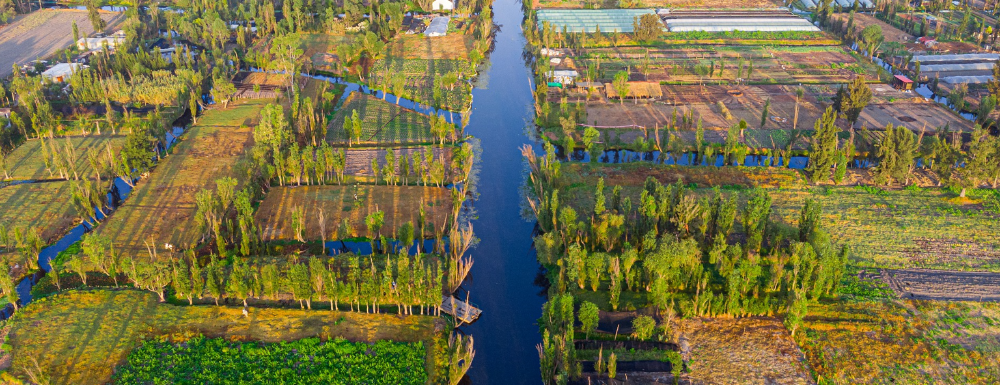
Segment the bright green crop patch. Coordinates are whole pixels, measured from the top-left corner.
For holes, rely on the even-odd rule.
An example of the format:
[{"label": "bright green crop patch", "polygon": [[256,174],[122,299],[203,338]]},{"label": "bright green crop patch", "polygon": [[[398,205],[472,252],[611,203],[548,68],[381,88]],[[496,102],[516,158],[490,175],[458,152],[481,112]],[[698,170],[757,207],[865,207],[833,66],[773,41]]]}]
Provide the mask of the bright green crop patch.
[{"label": "bright green crop patch", "polygon": [[428,378],[423,365],[425,350],[422,342],[404,343],[381,341],[371,344],[340,339],[322,342],[317,337],[288,342],[269,343],[255,342],[234,342],[219,338],[197,337],[191,340],[178,344],[162,341],[148,341],[129,354],[124,365],[118,368],[113,378],[115,384],[163,383],[180,384],[245,384],[249,383],[266,384],[424,384]]},{"label": "bright green crop patch", "polygon": [[336,144],[347,144],[350,138],[344,128],[344,120],[351,120],[355,110],[362,125],[360,137],[353,139],[354,143],[373,144],[431,143],[436,140],[432,133],[430,118],[427,116],[386,101],[359,93],[352,93],[348,98],[343,107],[336,113],[331,121],[328,132],[327,140]]}]

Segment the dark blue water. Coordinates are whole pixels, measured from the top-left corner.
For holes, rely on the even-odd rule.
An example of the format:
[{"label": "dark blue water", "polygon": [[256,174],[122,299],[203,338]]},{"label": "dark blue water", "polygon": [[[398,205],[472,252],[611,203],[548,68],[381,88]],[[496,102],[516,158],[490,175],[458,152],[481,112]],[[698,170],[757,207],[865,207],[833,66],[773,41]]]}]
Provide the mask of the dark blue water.
[{"label": "dark blue water", "polygon": [[[529,71],[522,59],[522,50],[525,43],[520,27],[523,16],[519,3],[514,0],[497,0],[494,4],[494,21],[503,27],[496,37],[496,49],[490,56],[488,68],[483,68],[473,94],[472,115],[466,132],[481,140],[482,154],[479,164],[478,197],[473,203],[477,217],[472,221],[479,244],[468,252],[475,260],[470,277],[462,287],[483,311],[482,317],[474,324],[462,327],[462,331],[475,337],[476,355],[469,373],[473,384],[536,384],[541,381],[538,357],[534,346],[541,341],[536,322],[541,313],[544,289],[534,284],[540,269],[531,243],[534,224],[521,217],[521,188],[525,174],[519,147],[525,144],[535,144],[526,135],[525,127],[533,127],[534,115]],[[457,295],[464,298],[465,292]]]}]

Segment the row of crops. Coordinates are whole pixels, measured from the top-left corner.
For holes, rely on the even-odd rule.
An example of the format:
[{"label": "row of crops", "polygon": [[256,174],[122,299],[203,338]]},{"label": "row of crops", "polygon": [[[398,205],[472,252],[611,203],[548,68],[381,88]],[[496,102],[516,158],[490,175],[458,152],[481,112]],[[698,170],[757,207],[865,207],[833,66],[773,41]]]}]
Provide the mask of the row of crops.
[{"label": "row of crops", "polygon": [[338,339],[324,342],[315,337],[288,342],[267,343],[257,342],[235,342],[220,338],[197,337],[186,342],[148,341],[130,353],[123,365],[119,367],[113,378],[113,384],[377,384],[424,384],[427,380],[424,358],[425,350],[422,342],[404,343],[381,341],[372,344]]}]

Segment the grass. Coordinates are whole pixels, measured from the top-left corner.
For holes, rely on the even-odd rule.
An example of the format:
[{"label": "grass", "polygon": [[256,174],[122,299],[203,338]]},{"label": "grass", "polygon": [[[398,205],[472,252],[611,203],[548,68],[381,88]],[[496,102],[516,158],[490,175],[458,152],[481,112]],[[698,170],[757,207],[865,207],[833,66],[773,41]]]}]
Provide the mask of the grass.
[{"label": "grass", "polygon": [[[317,216],[320,209],[324,211],[326,222],[326,240],[343,239],[360,236],[371,238],[373,234],[368,233],[364,221],[366,216],[378,210],[385,212],[385,221],[380,234],[391,237],[399,226],[406,222],[411,222],[417,227],[420,207],[425,209],[428,222],[440,227],[446,221],[453,209],[450,190],[443,188],[408,186],[321,186],[277,187],[272,189],[257,210],[256,217],[265,240],[290,240],[295,238],[292,229],[292,211],[297,207],[302,207],[305,218],[304,238],[308,240],[321,240]],[[343,219],[348,219],[353,229],[351,234],[340,234],[338,228]],[[434,236],[429,225],[426,236]]]},{"label": "grass", "polygon": [[794,188],[770,191],[774,201],[774,219],[793,225],[797,224],[799,212],[806,199],[815,199],[823,204],[825,227],[836,243],[850,246],[855,264],[862,266],[894,268],[922,268],[1000,271],[1000,227],[997,213],[987,210],[976,201],[957,201],[954,194],[942,189],[914,189],[894,190],[848,187],[826,187],[822,188]]},{"label": "grass", "polygon": [[244,152],[252,143],[252,126],[265,102],[261,100],[252,100],[248,102],[235,104],[224,110],[220,109],[209,110],[185,134],[169,155],[160,162],[147,178],[139,182],[126,203],[97,228],[97,233],[111,238],[116,248],[131,255],[147,255],[145,242],[149,241],[163,252],[165,243],[184,248],[192,246],[198,241],[199,235],[194,216],[196,212],[195,194],[202,189],[213,188],[217,179],[228,176],[240,179],[241,162],[244,158]]},{"label": "grass", "polygon": [[23,231],[29,228],[37,229],[43,240],[47,243],[51,243],[79,222],[79,218],[71,200],[72,182],[61,181],[37,183],[21,184],[0,188],[0,224],[4,225],[9,231],[15,228],[19,228]]},{"label": "grass", "polygon": [[884,383],[888,380],[897,383],[960,383],[973,384],[996,383],[1000,378],[1000,341],[996,338],[1000,333],[996,322],[1000,309],[996,303],[946,302],[897,302],[873,300],[864,302],[824,301],[810,306],[809,313],[796,337],[814,374],[820,384],[841,384]]},{"label": "grass", "polygon": [[714,318],[697,318],[680,321],[678,328],[680,337],[689,341],[690,349],[684,356],[688,369],[688,374],[694,383],[811,383],[808,369],[801,359],[801,354],[780,319],[769,317],[750,317],[734,319]]},{"label": "grass", "polygon": [[[88,158],[88,152],[97,151],[106,156],[107,147],[110,143],[111,151],[116,153],[125,143],[125,136],[106,135],[80,136],[50,139],[43,139],[51,154],[60,154],[65,157],[67,145],[72,146],[72,152],[75,156],[74,168],[81,177],[90,177],[94,173]],[[43,140],[35,139],[26,141],[7,156],[6,163],[9,175],[14,180],[36,180],[55,179],[59,178],[58,172],[53,168],[51,173],[47,170],[43,153],[41,148]],[[0,172],[0,178],[4,174]],[[54,147],[55,151],[50,150]],[[107,177],[107,174],[101,176]]]},{"label": "grass", "polygon": [[371,78],[369,84],[377,85],[382,83],[381,79],[391,74],[401,73],[405,75],[407,79],[406,93],[402,97],[422,103],[432,105],[438,105],[443,109],[453,111],[465,111],[470,107],[472,85],[460,78],[452,88],[440,88],[441,95],[439,100],[435,99],[434,94],[435,80],[450,72],[462,73],[465,80],[475,76],[475,68],[470,68],[466,60],[436,59],[412,59],[397,57],[391,57],[376,62],[371,69]]},{"label": "grass", "polygon": [[200,335],[237,341],[279,342],[315,337],[326,340],[340,337],[352,341],[375,342],[381,340],[404,342],[423,341],[429,352],[433,350],[436,319],[431,317],[384,315],[288,309],[251,309],[249,318],[242,316],[242,307],[178,306],[158,303],[154,293],[129,290],[70,291],[40,300],[16,313],[10,322],[10,333],[6,340],[13,358],[10,373],[25,379],[28,369],[34,369],[33,360],[37,360],[42,372],[55,383],[90,384],[103,384],[110,381],[115,365],[124,361],[129,352],[148,340],[163,336],[187,339]]},{"label": "grass", "polygon": [[360,144],[415,144],[432,143],[436,140],[431,131],[430,120],[427,116],[368,95],[353,92],[344,103],[343,107],[331,119],[326,140],[336,144],[346,144],[350,139],[343,127],[345,119],[350,120],[354,111],[357,111],[363,127],[360,137]]}]

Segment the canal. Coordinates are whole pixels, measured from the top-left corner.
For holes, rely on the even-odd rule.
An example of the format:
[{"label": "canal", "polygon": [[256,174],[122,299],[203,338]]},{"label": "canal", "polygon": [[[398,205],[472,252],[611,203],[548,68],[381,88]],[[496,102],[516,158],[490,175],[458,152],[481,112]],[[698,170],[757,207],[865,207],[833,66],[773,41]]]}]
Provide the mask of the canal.
[{"label": "canal", "polygon": [[473,384],[536,384],[541,382],[538,355],[534,346],[542,341],[536,323],[545,300],[543,287],[536,285],[536,278],[540,272],[532,245],[534,222],[525,220],[521,214],[522,193],[520,189],[526,176],[519,147],[533,143],[525,127],[533,127],[534,113],[529,70],[521,56],[525,42],[520,26],[524,14],[517,0],[495,0],[494,5],[494,21],[502,27],[496,37],[496,46],[473,91],[472,115],[466,132],[481,140],[482,154],[480,162],[477,190],[479,194],[474,203],[476,216],[472,221],[479,244],[469,252],[475,260],[469,279],[463,287],[469,292],[471,300],[483,310],[483,316],[474,324],[462,327],[462,331],[475,337],[476,356],[469,374]]}]

